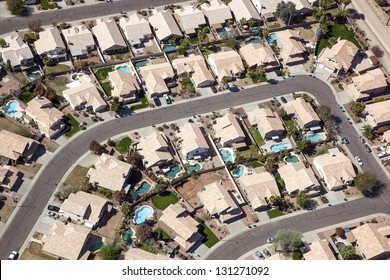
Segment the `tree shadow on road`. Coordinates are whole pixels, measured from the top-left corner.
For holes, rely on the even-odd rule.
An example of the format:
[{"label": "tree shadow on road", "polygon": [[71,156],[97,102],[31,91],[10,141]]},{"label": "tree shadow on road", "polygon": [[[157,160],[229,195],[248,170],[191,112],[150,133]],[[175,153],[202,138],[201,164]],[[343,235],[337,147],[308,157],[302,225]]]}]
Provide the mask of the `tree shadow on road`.
[{"label": "tree shadow on road", "polygon": [[378,181],[374,188],[369,191],[367,191],[362,193],[365,197],[372,198],[376,198],[380,196],[383,192],[387,186],[385,183]]}]

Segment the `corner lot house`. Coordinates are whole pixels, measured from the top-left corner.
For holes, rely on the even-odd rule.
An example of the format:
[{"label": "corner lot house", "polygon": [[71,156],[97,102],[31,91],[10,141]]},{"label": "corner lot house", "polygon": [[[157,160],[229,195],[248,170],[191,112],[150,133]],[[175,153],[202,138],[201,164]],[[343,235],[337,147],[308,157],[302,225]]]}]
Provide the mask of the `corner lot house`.
[{"label": "corner lot house", "polygon": [[246,146],[245,139],[245,135],[238,120],[234,114],[227,114],[222,117],[217,119],[217,124],[213,125],[215,133],[215,138],[218,138],[222,146],[227,147],[242,148]]},{"label": "corner lot house", "polygon": [[144,160],[144,164],[146,168],[150,168],[157,167],[158,169],[163,166],[169,162],[173,159],[171,154],[169,145],[167,140],[165,136],[161,133],[154,131],[149,135],[140,139],[137,145],[137,149],[139,153],[143,156]]},{"label": "corner lot house", "polygon": [[255,44],[250,43],[240,48],[240,53],[242,57],[246,62],[249,68],[256,68],[259,66],[263,66],[266,72],[274,71],[280,68],[279,63],[272,50],[267,43]]},{"label": "corner lot house", "polygon": [[132,47],[142,47],[144,43],[153,38],[152,31],[151,33],[151,28],[148,21],[140,15],[135,13],[128,16],[128,18],[123,17],[119,20],[120,26],[127,40]]},{"label": "corner lot house", "polygon": [[79,86],[65,90],[63,91],[63,95],[66,100],[70,103],[70,106],[73,110],[85,108],[87,109],[91,109],[95,112],[99,112],[103,111],[107,108],[107,104],[101,96],[100,92],[93,83],[89,82],[82,82]]},{"label": "corner lot house", "polygon": [[15,34],[4,38],[7,44],[1,47],[0,48],[0,52],[1,58],[5,65],[9,63],[13,71],[18,71],[25,70],[35,65],[34,61],[34,57],[28,45],[24,43],[21,37]]},{"label": "corner lot house", "polygon": [[366,122],[374,128],[382,126],[389,124],[390,120],[390,100],[386,100],[386,101],[379,102],[366,105],[365,111],[367,115],[366,116]]},{"label": "corner lot house", "polygon": [[22,175],[22,174],[13,167],[11,166],[0,166],[0,189],[3,191],[8,192],[12,191],[14,186],[17,181]]},{"label": "corner lot house", "polygon": [[275,196],[280,196],[280,193],[278,187],[274,178],[271,174],[267,172],[263,172],[259,173],[254,172],[251,174],[239,177],[238,181],[245,194],[250,202],[252,207],[255,211],[264,209],[269,206],[270,201],[270,197]]},{"label": "corner lot house", "polygon": [[268,140],[272,139],[276,140],[282,137],[285,132],[285,130],[282,122],[277,114],[269,108],[261,108],[257,107],[248,113],[248,120],[252,127],[257,127],[257,128],[264,139]]},{"label": "corner lot house", "polygon": [[239,23],[241,19],[245,19],[248,20],[252,18],[256,20],[257,24],[261,22],[261,20],[260,16],[253,5],[250,0],[232,0],[228,5],[233,13],[234,16],[237,23],[238,22]]},{"label": "corner lot house", "polygon": [[228,50],[230,51],[226,51],[215,53],[210,54],[207,59],[210,66],[214,73],[218,78],[220,82],[225,75],[230,81],[235,77],[240,77],[245,69],[243,63],[239,54],[233,50]]},{"label": "corner lot house", "polygon": [[102,154],[99,158],[95,164],[95,168],[90,168],[87,174],[89,178],[89,182],[113,191],[119,191],[126,187],[126,183],[131,173],[132,169],[132,165],[128,163],[119,160],[111,156],[106,154]]},{"label": "corner lot house", "polygon": [[192,123],[187,123],[180,127],[180,132],[176,135],[180,140],[179,148],[180,148],[183,155],[185,159],[200,159],[208,156],[208,152],[209,148],[208,144],[205,138],[204,138],[202,130],[196,124]]},{"label": "corner lot house", "polygon": [[113,20],[106,20],[100,19],[102,20],[97,20],[97,25],[92,28],[92,30],[95,35],[99,45],[101,52],[106,55],[111,55],[119,53],[123,53],[127,51],[127,46],[123,38],[115,21]]},{"label": "corner lot house", "polygon": [[42,251],[52,256],[67,260],[77,260],[81,258],[85,259],[89,254],[88,249],[90,240],[92,236],[90,229],[83,226],[70,223],[65,224],[61,222],[56,221],[48,234],[45,234],[42,239],[43,245]]},{"label": "corner lot house", "polygon": [[55,61],[67,60],[66,48],[61,36],[60,32],[57,27],[53,27],[45,30],[39,33],[39,39],[34,43],[37,53],[41,56],[46,56]]},{"label": "corner lot house", "polygon": [[202,235],[198,232],[199,228],[199,224],[196,220],[191,217],[185,208],[183,208],[181,204],[177,203],[169,206],[163,211],[159,221],[158,222],[160,228],[164,231],[186,251],[190,251],[192,247],[203,239]]},{"label": "corner lot house", "polygon": [[12,163],[16,163],[19,158],[26,158],[28,159],[32,157],[39,146],[38,142],[32,139],[25,137],[19,135],[5,130],[0,130],[0,156],[9,159]]},{"label": "corner lot house", "polygon": [[360,101],[368,99],[379,94],[384,93],[387,86],[387,80],[383,72],[380,68],[376,68],[376,69],[368,71],[361,75],[352,78],[352,84],[348,85],[349,90],[352,94],[353,99],[356,101]]},{"label": "corner lot house", "polygon": [[51,102],[47,98],[43,97],[37,97],[30,101],[27,105],[25,112],[26,113],[25,118],[28,121],[33,120],[37,124],[39,129],[42,134],[49,138],[53,138],[59,135],[63,130],[66,126],[63,121],[65,117],[63,113],[53,106]]},{"label": "corner lot house", "polygon": [[317,61],[319,67],[329,71],[338,73],[340,72],[344,72],[348,71],[351,67],[352,62],[355,56],[359,50],[352,42],[345,40],[340,40],[330,48],[324,48],[319,55]]},{"label": "corner lot house", "polygon": [[203,12],[205,16],[209,26],[215,30],[221,29],[225,24],[227,20],[231,20],[232,18],[232,14],[230,8],[226,5],[220,0],[211,0],[201,5],[200,7]]},{"label": "corner lot house", "polygon": [[380,259],[384,260],[390,257],[390,224],[367,223],[352,230],[352,232],[356,239],[356,245],[357,250],[365,259],[370,260]]},{"label": "corner lot house", "polygon": [[210,217],[214,217],[218,219],[221,223],[230,223],[240,218],[242,212],[240,208],[231,191],[226,190],[225,186],[219,182],[215,182],[204,186],[204,190],[200,191],[197,195],[203,206],[205,210]]},{"label": "corner lot house", "polygon": [[71,193],[61,206],[59,213],[75,221],[83,222],[85,226],[89,228],[93,228],[99,224],[100,219],[108,209],[108,203],[107,199],[91,194],[81,191],[75,193]]},{"label": "corner lot house", "polygon": [[322,178],[324,179],[326,186],[328,190],[333,191],[341,188],[352,183],[356,175],[352,164],[349,158],[340,152],[335,153],[331,153],[315,157],[313,161],[313,164]]},{"label": "corner lot house", "polygon": [[149,98],[150,99],[161,96],[164,94],[169,92],[166,82],[172,81],[174,74],[171,64],[168,62],[164,62],[166,63],[148,65],[146,66],[140,67],[140,71],[143,78],[145,82],[145,90]]},{"label": "corner lot house", "polygon": [[285,184],[286,189],[288,194],[299,191],[307,192],[309,195],[318,193],[320,190],[320,185],[315,176],[311,168],[306,168],[303,163],[299,162],[300,163],[288,163],[280,167],[278,171]]},{"label": "corner lot house", "polygon": [[279,31],[275,33],[277,38],[277,45],[280,49],[280,57],[282,64],[289,66],[294,65],[300,64],[305,62],[306,50],[302,40],[299,36],[297,32],[293,30],[288,29],[283,31]]},{"label": "corner lot house", "polygon": [[150,16],[148,20],[150,24],[153,28],[155,33],[155,35],[160,42],[165,43],[166,43],[171,36],[175,37],[176,38],[180,38],[183,36],[181,31],[173,17],[172,13],[170,11],[166,11],[164,12],[154,12],[152,16]]},{"label": "corner lot house", "polygon": [[111,95],[114,97],[118,97],[121,102],[128,103],[133,102],[137,100],[138,94],[140,91],[140,87],[137,80],[136,76],[131,73],[126,72],[121,70],[117,70],[108,73],[109,82],[110,82],[112,90]]},{"label": "corner lot house", "polygon": [[201,10],[198,9],[191,6],[184,6],[183,8],[175,10],[175,17],[181,29],[185,34],[189,36],[193,36],[196,35],[198,29],[204,27],[206,24],[205,18]]},{"label": "corner lot house", "polygon": [[205,62],[202,56],[198,55],[191,54],[187,57],[181,58],[176,59],[172,61],[172,65],[176,70],[178,75],[189,75],[192,81],[196,87],[200,88],[210,86],[215,83],[214,79],[210,71],[207,67]]},{"label": "corner lot house", "polygon": [[313,241],[309,246],[309,251],[303,254],[305,260],[336,260],[336,258],[327,240],[322,240],[318,241]]},{"label": "corner lot house", "polygon": [[307,103],[304,99],[300,98],[290,101],[284,105],[285,112],[286,110],[287,115],[294,115],[296,123],[300,126],[299,127],[305,130],[317,130],[322,127],[319,126],[321,121],[317,114],[314,110],[311,105]]},{"label": "corner lot house", "polygon": [[84,24],[79,26],[71,27],[72,28],[61,30],[64,37],[72,57],[79,58],[83,58],[88,56],[88,52],[96,49],[95,41],[91,32]]}]

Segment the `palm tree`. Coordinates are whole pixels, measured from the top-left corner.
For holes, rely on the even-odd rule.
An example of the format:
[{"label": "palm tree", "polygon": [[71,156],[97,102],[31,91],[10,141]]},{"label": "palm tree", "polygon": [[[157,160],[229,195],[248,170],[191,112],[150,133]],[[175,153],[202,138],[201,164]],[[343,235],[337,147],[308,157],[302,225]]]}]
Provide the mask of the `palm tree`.
[{"label": "palm tree", "polygon": [[243,18],[239,20],[239,22],[242,27],[248,23],[248,21],[244,18]]},{"label": "palm tree", "polygon": [[268,28],[263,28],[261,32],[262,37],[265,38],[267,35],[268,37],[268,35],[270,32]]},{"label": "palm tree", "polygon": [[288,9],[289,13],[289,20],[287,26],[291,25],[290,24],[291,19],[294,14],[296,10],[296,5],[293,3],[289,3]]},{"label": "palm tree", "polygon": [[126,201],[127,202],[122,203],[121,208],[122,213],[127,217],[129,217],[134,213],[134,209],[131,207],[130,203]]},{"label": "palm tree", "polygon": [[221,80],[221,83],[224,85],[228,84],[229,80],[230,79],[226,76],[223,76]]},{"label": "palm tree", "polygon": [[260,75],[263,76],[265,73],[265,69],[264,65],[260,65],[256,68],[256,72]]},{"label": "palm tree", "polygon": [[255,26],[257,22],[256,21],[252,16],[247,22],[250,27],[251,27]]},{"label": "palm tree", "polygon": [[375,131],[371,125],[365,124],[363,127],[363,133],[362,131],[363,136],[369,139],[369,140],[373,140],[375,137]]}]

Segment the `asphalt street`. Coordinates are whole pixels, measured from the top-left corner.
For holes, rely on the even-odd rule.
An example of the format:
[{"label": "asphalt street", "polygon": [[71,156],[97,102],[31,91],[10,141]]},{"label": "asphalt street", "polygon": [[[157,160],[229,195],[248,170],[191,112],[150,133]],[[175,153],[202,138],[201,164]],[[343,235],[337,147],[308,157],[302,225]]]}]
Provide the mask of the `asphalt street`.
[{"label": "asphalt street", "polygon": [[[174,104],[170,106],[135,114],[124,118],[110,120],[88,129],[75,137],[64,146],[57,150],[54,156],[41,169],[31,186],[31,190],[1,238],[0,243],[0,259],[5,259],[11,251],[20,248],[31,231],[34,225],[53,193],[57,185],[66,172],[78,158],[88,151],[88,147],[91,140],[103,141],[114,136],[131,130],[201,114],[249,103],[276,96],[299,91],[305,91],[313,94],[321,104],[326,104],[331,108],[333,113],[341,119],[341,134],[350,140],[349,147],[353,155],[359,155],[364,163],[363,169],[374,171],[381,181],[388,185],[389,180],[373,157],[365,151],[364,146],[357,141],[357,133],[351,124],[347,122],[336,101],[330,87],[324,82],[318,79],[307,76],[297,76],[280,82],[274,86],[269,84],[244,90],[236,93],[218,94],[212,97],[203,99],[195,99],[189,102]],[[375,213],[390,213],[390,201],[389,190],[387,188],[380,197],[373,199],[366,198],[289,218],[250,230],[226,242],[220,242],[219,246],[209,255],[208,259],[235,259],[252,249],[264,243],[265,239],[281,228],[293,228],[304,231],[326,226]]]}]

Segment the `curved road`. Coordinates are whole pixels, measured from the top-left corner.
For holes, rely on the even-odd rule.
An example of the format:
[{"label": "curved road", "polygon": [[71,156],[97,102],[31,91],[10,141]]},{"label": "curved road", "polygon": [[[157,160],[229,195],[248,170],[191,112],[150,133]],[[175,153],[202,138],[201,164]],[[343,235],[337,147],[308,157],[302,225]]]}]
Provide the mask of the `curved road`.
[{"label": "curved road", "polygon": [[[34,182],[29,193],[0,240],[0,259],[5,259],[11,251],[21,247],[28,236],[61,179],[75,161],[88,151],[89,142],[94,139],[100,142],[125,132],[152,125],[176,120],[197,114],[201,114],[232,107],[292,92],[303,91],[312,93],[321,104],[330,106],[334,115],[346,120],[338,105],[329,86],[323,81],[307,76],[298,76],[280,82],[274,86],[269,84],[244,90],[237,93],[231,93],[216,95],[210,98],[198,99],[136,114],[125,118],[111,120],[91,128],[80,134],[56,151],[55,155],[41,169]],[[390,191],[386,189],[379,198],[373,199],[366,198],[289,218],[262,226],[244,233],[226,242],[222,241],[218,247],[211,252],[208,259],[236,259],[247,251],[265,243],[266,238],[280,228],[293,228],[304,231],[325,226],[378,212],[390,214]],[[343,135],[350,139],[349,148],[354,155],[360,155],[364,163],[364,169],[374,171],[380,180],[388,185],[389,180],[375,160],[357,140],[357,134],[353,126],[346,122],[341,122],[340,127]]]}]

